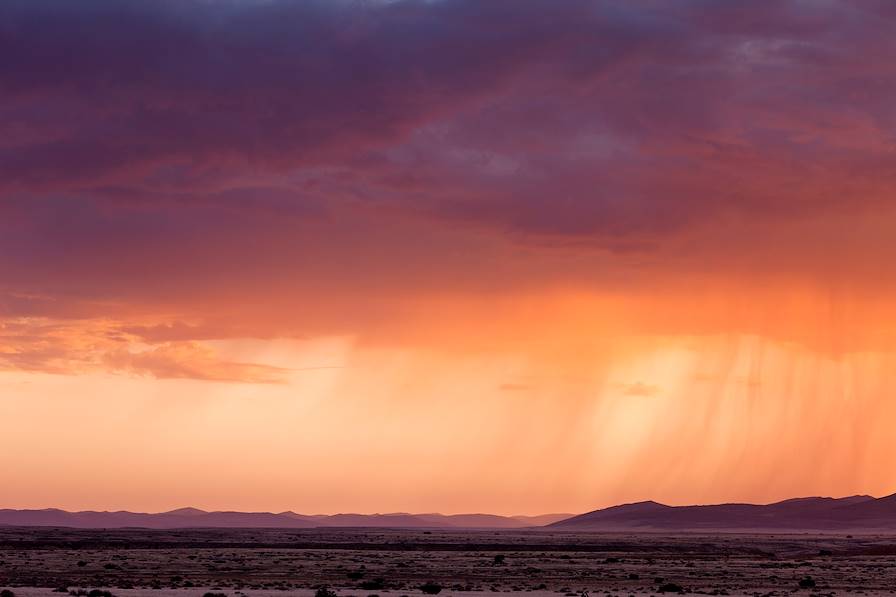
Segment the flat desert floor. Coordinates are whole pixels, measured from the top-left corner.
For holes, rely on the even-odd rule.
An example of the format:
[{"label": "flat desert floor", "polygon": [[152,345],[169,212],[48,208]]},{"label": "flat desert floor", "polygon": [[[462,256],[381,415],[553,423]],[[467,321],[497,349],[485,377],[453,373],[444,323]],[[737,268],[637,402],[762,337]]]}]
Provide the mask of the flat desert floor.
[{"label": "flat desert floor", "polygon": [[762,597],[896,594],[896,536],[693,534],[575,534],[534,531],[442,531],[362,529],[282,530],[250,529],[203,529],[168,531],[0,528],[0,588],[8,588],[18,597],[59,597],[102,589],[117,597],[202,597],[207,592],[223,593],[227,597],[311,597],[324,586],[340,597],[413,597],[425,594],[420,588],[427,584],[442,597],[493,597],[511,592],[538,597],[628,597],[676,593]]}]

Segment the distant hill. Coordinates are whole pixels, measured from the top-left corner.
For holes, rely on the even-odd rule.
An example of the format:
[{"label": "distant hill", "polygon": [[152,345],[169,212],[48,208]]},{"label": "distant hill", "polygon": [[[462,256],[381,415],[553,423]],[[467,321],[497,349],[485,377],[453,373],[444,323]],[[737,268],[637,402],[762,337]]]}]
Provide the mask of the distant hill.
[{"label": "distant hill", "polygon": [[415,528],[512,529],[534,527],[573,516],[569,514],[552,514],[532,517],[522,516],[511,517],[485,514],[462,514],[458,515],[394,513],[384,514],[366,514],[304,515],[289,511],[280,513],[219,511],[209,512],[193,508],[182,508],[164,513],[139,513],[124,511],[90,511],[70,512],[58,509],[26,510],[0,509],[0,525],[13,526],[44,526],[86,528],[116,528],[135,527],[157,529],[196,528],[294,528],[341,527]]},{"label": "distant hill", "polygon": [[714,505],[670,506],[651,501],[614,506],[579,515],[553,514],[538,516],[502,516],[487,514],[444,515],[436,513],[414,514],[409,513],[305,515],[289,511],[280,513],[220,511],[209,512],[193,508],[184,508],[162,513],[148,513],[93,511],[70,512],[57,509],[29,510],[0,510],[0,526],[48,526],[82,528],[114,528],[137,527],[155,529],[200,528],[290,528],[345,527],[447,529],[534,529],[569,532],[606,532],[719,531],[799,532],[806,531],[839,532],[861,531],[872,532],[896,532],[896,494],[881,498],[862,495],[836,499],[824,497],[797,498],[764,505],[736,503]]},{"label": "distant hill", "polygon": [[702,531],[890,531],[896,532],[896,495],[876,499],[870,496],[862,495],[837,499],[821,497],[798,498],[765,505],[743,504],[699,505],[691,506],[669,506],[650,501],[611,507],[594,511],[549,524],[546,528],[561,531]]}]

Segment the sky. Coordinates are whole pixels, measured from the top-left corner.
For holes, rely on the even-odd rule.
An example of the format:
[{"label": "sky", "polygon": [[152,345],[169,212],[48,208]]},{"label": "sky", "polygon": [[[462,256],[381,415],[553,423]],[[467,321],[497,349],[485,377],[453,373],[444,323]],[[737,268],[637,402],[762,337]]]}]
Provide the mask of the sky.
[{"label": "sky", "polygon": [[10,0],[0,3],[0,464],[4,486],[0,507],[161,511],[181,507],[304,512],[488,512],[500,514],[575,512],[646,499],[679,504],[896,493],[896,66],[896,5],[882,0],[679,0],[365,0]]}]

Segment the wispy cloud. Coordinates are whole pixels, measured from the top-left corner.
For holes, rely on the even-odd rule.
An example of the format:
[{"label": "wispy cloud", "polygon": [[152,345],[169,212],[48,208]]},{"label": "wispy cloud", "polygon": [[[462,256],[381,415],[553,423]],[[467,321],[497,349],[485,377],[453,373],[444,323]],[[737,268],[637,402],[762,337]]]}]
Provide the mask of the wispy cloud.
[{"label": "wispy cloud", "polygon": [[240,362],[223,358],[211,348],[197,341],[166,341],[147,344],[145,340],[133,335],[116,322],[97,320],[52,320],[44,318],[0,319],[0,369],[56,374],[73,374],[101,371],[119,372],[162,379],[191,379],[209,381],[249,383],[283,383],[290,369],[257,363]]},{"label": "wispy cloud", "polygon": [[161,379],[190,379],[210,381],[246,383],[283,383],[289,370],[284,368],[260,364],[223,360],[210,349],[191,342],[169,343],[146,350],[137,352],[122,350],[110,352],[103,355],[103,363],[114,371],[122,371],[139,375],[146,375]]},{"label": "wispy cloud", "polygon": [[649,397],[657,395],[660,391],[659,386],[638,382],[620,385],[623,395],[628,396]]}]

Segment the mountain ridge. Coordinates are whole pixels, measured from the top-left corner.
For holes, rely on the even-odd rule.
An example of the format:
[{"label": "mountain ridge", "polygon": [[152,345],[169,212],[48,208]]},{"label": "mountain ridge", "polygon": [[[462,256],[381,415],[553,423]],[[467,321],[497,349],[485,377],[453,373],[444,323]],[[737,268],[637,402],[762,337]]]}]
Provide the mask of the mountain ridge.
[{"label": "mountain ridge", "polygon": [[506,516],[483,513],[454,514],[393,512],[368,514],[342,513],[327,515],[309,515],[288,511],[276,513],[267,512],[211,511],[188,507],[157,513],[91,510],[71,512],[56,508],[34,509],[0,509],[0,525],[87,528],[138,528],[161,529],[204,528],[280,528],[299,529],[322,528],[468,529],[513,530],[536,529],[561,532],[621,532],[698,531],[764,531],[775,532],[804,531],[847,532],[855,530],[896,532],[896,493],[879,498],[866,495],[857,495],[839,498],[825,497],[803,497],[787,499],[767,504],[731,503],[673,506],[650,500],[616,505],[576,515],[560,514]]},{"label": "mountain ridge", "polygon": [[857,495],[840,498],[822,497],[793,498],[767,504],[729,503],[704,505],[670,506],[654,502],[640,502],[599,509],[546,525],[546,529],[561,531],[596,532],[601,531],[819,531],[845,532],[856,530],[896,531],[896,494],[879,498],[863,495]]},{"label": "mountain ridge", "polygon": [[88,510],[72,512],[56,508],[34,509],[0,509],[0,526],[68,527],[73,528],[139,528],[162,529],[197,528],[288,528],[295,529],[325,527],[418,528],[449,529],[515,529],[532,528],[574,516],[566,513],[531,516],[504,516],[480,513],[446,515],[435,513],[422,514],[396,513],[375,514],[341,513],[330,515],[306,515],[288,511],[277,513],[265,512],[211,511],[188,507],[157,513]]}]

